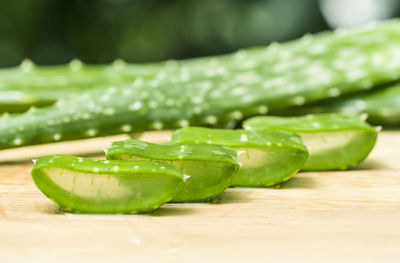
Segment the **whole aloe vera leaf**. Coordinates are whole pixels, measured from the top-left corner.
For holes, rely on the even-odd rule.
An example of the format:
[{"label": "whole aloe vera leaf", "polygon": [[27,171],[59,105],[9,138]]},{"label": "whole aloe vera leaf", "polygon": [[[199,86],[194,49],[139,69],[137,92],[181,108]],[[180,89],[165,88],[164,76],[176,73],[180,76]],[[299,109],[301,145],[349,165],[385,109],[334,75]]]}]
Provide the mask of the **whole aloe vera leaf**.
[{"label": "whole aloe vera leaf", "polygon": [[310,154],[302,169],[310,171],[319,170],[343,170],[356,165],[365,159],[373,148],[377,139],[378,131],[363,120],[360,116],[337,114],[318,114],[296,117],[283,117],[267,116],[250,118],[243,123],[244,128],[252,131],[279,130],[285,130],[294,132],[300,135]]},{"label": "whole aloe vera leaf", "polygon": [[367,93],[356,94],[346,97],[312,105],[289,109],[282,111],[278,111],[277,113],[288,115],[306,114],[315,113],[340,112],[350,114],[359,114],[366,113],[368,116],[367,121],[372,124],[390,126],[396,126],[400,125],[400,83],[396,83],[377,89],[375,89]]},{"label": "whole aloe vera leaf", "polygon": [[173,129],[190,125],[201,126],[232,127],[242,118],[258,114],[264,114],[270,109],[277,109],[298,105],[368,88],[374,85],[400,77],[400,46],[398,42],[400,38],[400,22],[395,20],[347,32],[336,32],[313,37],[308,37],[282,45],[275,44],[265,48],[252,49],[216,59],[200,60],[184,63],[171,64],[159,71],[155,77],[147,80],[138,79],[129,85],[92,90],[49,107],[29,112],[0,121],[0,149],[65,140],[80,139],[90,137],[165,128]]},{"label": "whole aloe vera leaf", "polygon": [[241,166],[231,185],[232,186],[261,187],[270,186],[278,184],[288,180],[301,168],[307,158],[308,153],[299,136],[291,132],[283,131],[265,131],[257,133],[244,130],[231,130],[213,129],[197,127],[187,127],[175,131],[171,138],[171,144],[221,144],[235,149],[238,153],[238,160]]},{"label": "whole aloe vera leaf", "polygon": [[135,64],[127,64],[121,61],[117,61],[109,65],[87,65],[77,60],[73,60],[68,65],[46,66],[42,66],[34,65],[30,60],[24,60],[19,67],[0,69],[0,112],[21,112],[27,110],[32,106],[39,107],[46,106],[54,103],[59,99],[78,95],[86,90],[114,85],[119,85],[133,82],[137,78],[146,78],[153,77],[159,70],[163,63]]},{"label": "whole aloe vera leaf", "polygon": [[221,194],[230,184],[239,167],[237,160],[236,152],[229,148],[219,145],[168,145],[154,144],[136,140],[126,140],[124,141],[113,142],[111,148],[106,151],[106,158],[114,160],[117,159],[134,161],[151,160],[162,161],[167,162],[181,169],[185,177],[185,181],[181,189],[172,200],[172,202],[190,202],[207,201]]},{"label": "whole aloe vera leaf", "polygon": [[156,209],[164,203],[169,201],[181,188],[183,181],[183,175],[178,169],[166,163],[158,162],[140,162],[134,163],[127,161],[92,160],[62,155],[45,156],[37,160],[31,172],[34,181],[38,188],[49,198],[66,210],[82,213],[129,213],[148,212]]}]

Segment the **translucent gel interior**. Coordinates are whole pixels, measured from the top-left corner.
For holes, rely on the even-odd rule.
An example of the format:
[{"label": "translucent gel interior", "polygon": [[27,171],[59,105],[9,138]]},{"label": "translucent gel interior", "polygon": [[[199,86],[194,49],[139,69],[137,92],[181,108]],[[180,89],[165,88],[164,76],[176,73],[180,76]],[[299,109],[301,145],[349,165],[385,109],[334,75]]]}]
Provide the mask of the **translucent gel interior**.
[{"label": "translucent gel interior", "polygon": [[312,155],[323,154],[330,151],[334,149],[346,147],[353,139],[359,135],[358,131],[351,130],[349,131],[329,132],[307,133],[299,133],[311,156]]},{"label": "translucent gel interior", "polygon": [[232,165],[221,162],[199,161],[189,161],[173,161],[171,164],[182,170],[186,179],[184,186],[182,189],[172,201],[192,201],[208,199],[216,196],[223,192],[230,184],[235,171]]},{"label": "translucent gel interior", "polygon": [[131,189],[121,184],[119,178],[112,175],[104,174],[93,174],[77,172],[60,168],[44,168],[43,170],[52,181],[61,188],[74,194],[80,197],[89,198],[119,198],[130,197],[132,193]]},{"label": "translucent gel interior", "polygon": [[238,160],[241,165],[240,169],[233,182],[233,186],[270,186],[288,180],[300,167],[304,161],[305,156],[303,152],[296,151],[291,149],[283,148],[265,147],[267,148],[236,148],[238,155]]},{"label": "translucent gel interior", "polygon": [[[176,202],[195,201],[207,200],[220,194],[228,187],[235,172],[235,168],[231,165],[224,162],[181,160],[175,160],[173,161],[165,161],[179,168],[184,173],[185,183],[181,190],[172,200]],[[121,155],[120,158],[124,160],[141,161],[147,159],[140,157],[125,155]]]},{"label": "translucent gel interior", "polygon": [[358,130],[348,130],[350,131],[345,131],[310,133],[303,133],[299,134],[302,138],[310,154],[302,170],[321,170],[344,169],[355,165],[365,157],[373,147],[375,139],[373,134]]}]

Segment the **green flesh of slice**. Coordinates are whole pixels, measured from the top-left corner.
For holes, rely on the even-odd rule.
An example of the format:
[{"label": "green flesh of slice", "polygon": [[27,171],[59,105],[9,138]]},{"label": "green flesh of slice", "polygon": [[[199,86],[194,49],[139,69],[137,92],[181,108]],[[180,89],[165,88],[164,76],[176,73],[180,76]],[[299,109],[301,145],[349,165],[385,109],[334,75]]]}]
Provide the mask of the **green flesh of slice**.
[{"label": "green flesh of slice", "polygon": [[106,154],[106,159],[118,159],[134,161],[150,160],[154,160],[166,162],[180,169],[184,175],[185,181],[179,192],[172,200],[174,202],[190,202],[207,201],[221,194],[231,183],[232,179],[239,167],[237,161],[236,152],[229,148],[218,145],[161,145],[144,142],[136,140],[125,140],[127,141],[114,142]]},{"label": "green flesh of slice", "polygon": [[317,170],[343,170],[356,165],[366,158],[374,146],[377,138],[377,130],[361,119],[360,116],[337,114],[320,114],[318,115],[310,115],[298,117],[275,117],[271,116],[257,117],[246,120],[243,124],[245,128],[256,132],[258,131],[280,129],[295,132],[300,135],[310,154],[302,169],[310,171]]},{"label": "green flesh of slice", "polygon": [[308,155],[306,148],[302,143],[300,137],[290,132],[282,131],[266,131],[257,134],[249,131],[241,130],[228,130],[212,129],[196,127],[189,127],[175,131],[171,139],[171,144],[200,144],[204,143],[225,145],[234,149],[238,152],[238,160],[241,165],[238,173],[233,180],[231,186],[238,186],[255,187],[270,186],[284,182],[293,176],[301,167],[304,163]]},{"label": "green flesh of slice", "polygon": [[183,176],[179,170],[169,164],[160,162],[141,162],[135,163],[124,161],[106,161],[92,160],[69,156],[55,155],[38,159],[31,172],[34,181],[38,188],[49,198],[66,210],[81,213],[135,213],[152,211],[171,199],[181,187],[183,180]]}]

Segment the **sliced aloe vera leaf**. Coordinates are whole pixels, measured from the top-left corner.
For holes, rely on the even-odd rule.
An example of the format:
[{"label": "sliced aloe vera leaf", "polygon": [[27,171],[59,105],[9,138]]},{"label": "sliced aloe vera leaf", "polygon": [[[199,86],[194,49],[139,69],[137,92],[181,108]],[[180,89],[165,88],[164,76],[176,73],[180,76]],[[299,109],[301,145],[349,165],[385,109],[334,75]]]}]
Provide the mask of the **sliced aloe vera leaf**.
[{"label": "sliced aloe vera leaf", "polygon": [[188,202],[207,201],[221,194],[230,184],[232,179],[239,167],[237,160],[236,152],[227,147],[216,145],[168,145],[154,144],[136,140],[127,140],[123,141],[113,142],[111,148],[106,151],[106,159],[118,159],[134,161],[153,160],[168,162],[182,170],[185,177],[185,181],[182,188],[172,200],[174,202]]},{"label": "sliced aloe vera leaf", "polygon": [[242,186],[251,187],[270,186],[281,183],[291,178],[303,165],[308,155],[306,148],[302,143],[300,137],[293,133],[285,131],[267,131],[256,133],[244,130],[229,130],[215,129],[196,127],[187,127],[175,131],[171,138],[171,144],[203,144],[203,143],[224,145],[235,149],[238,153],[238,160],[241,166],[237,174],[232,182],[231,186]]},{"label": "sliced aloe vera leaf", "polygon": [[302,169],[311,171],[316,170],[343,170],[356,165],[366,158],[374,146],[377,138],[378,131],[363,120],[361,116],[338,114],[318,114],[296,117],[286,117],[266,116],[250,118],[243,123],[243,128],[254,131],[274,130],[278,129],[294,132],[300,135],[310,154]]},{"label": "sliced aloe vera leaf", "polygon": [[244,118],[295,105],[299,105],[371,88],[375,85],[400,79],[400,46],[397,42],[400,37],[400,20],[394,20],[367,27],[313,36],[309,36],[284,44],[273,44],[268,47],[245,50],[219,58],[209,58],[189,63],[179,63],[175,66],[162,68],[155,77],[145,80],[136,79],[132,84],[89,91],[54,105],[8,118],[4,120],[0,119],[0,149],[4,149],[36,144],[147,130],[172,129],[193,125],[200,126],[231,127]]},{"label": "sliced aloe vera leaf", "polygon": [[129,213],[148,212],[156,209],[164,203],[170,201],[179,190],[183,182],[183,175],[178,169],[166,163],[160,162],[140,162],[134,163],[127,161],[94,160],[62,155],[45,156],[37,160],[31,172],[34,182],[43,194],[66,210],[82,213]]}]

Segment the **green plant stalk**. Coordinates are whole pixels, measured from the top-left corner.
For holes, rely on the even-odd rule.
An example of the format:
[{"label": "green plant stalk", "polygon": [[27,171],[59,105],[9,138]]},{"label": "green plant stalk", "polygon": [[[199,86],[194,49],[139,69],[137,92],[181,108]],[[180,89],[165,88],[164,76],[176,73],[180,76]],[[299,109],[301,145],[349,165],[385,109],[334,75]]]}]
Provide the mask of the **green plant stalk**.
[{"label": "green plant stalk", "polygon": [[244,130],[228,130],[214,129],[195,127],[189,127],[176,130],[171,137],[171,144],[218,144],[227,146],[232,148],[238,152],[238,160],[241,166],[230,186],[261,187],[271,186],[282,183],[290,179],[302,166],[307,159],[308,153],[299,136],[293,133],[285,131],[265,131],[256,133]]},{"label": "green plant stalk", "polygon": [[132,162],[126,161],[93,160],[70,156],[61,155],[45,156],[37,160],[31,172],[34,181],[38,188],[50,199],[68,211],[83,213],[129,213],[148,212],[156,209],[164,203],[170,201],[180,189],[183,183],[183,174],[176,168],[166,163],[158,162],[137,162],[133,166]]},{"label": "green plant stalk", "polygon": [[230,184],[239,167],[236,152],[230,148],[218,145],[166,145],[154,144],[136,140],[124,140],[126,141],[113,142],[111,148],[106,151],[106,158],[113,160],[125,160],[134,161],[153,160],[167,162],[181,169],[185,177],[185,181],[182,187],[172,200],[172,202],[198,202],[207,201],[221,194]]},{"label": "green plant stalk", "polygon": [[13,113],[26,111],[31,107],[41,107],[53,104],[60,98],[67,98],[73,96],[78,96],[83,92],[91,89],[100,88],[105,88],[114,85],[116,86],[133,82],[137,78],[149,78],[155,76],[164,63],[136,64],[127,64],[121,60],[117,60],[113,63],[109,65],[87,65],[78,60],[73,60],[68,65],[46,66],[41,66],[35,65],[29,60],[24,60],[19,67],[0,69],[0,112],[6,112]]},{"label": "green plant stalk", "polygon": [[307,171],[324,170],[343,170],[356,165],[365,159],[373,148],[377,138],[378,130],[365,122],[364,116],[360,116],[337,114],[318,114],[296,117],[284,117],[266,116],[250,118],[243,123],[243,128],[256,132],[268,130],[285,130],[294,132],[300,135],[309,152],[309,156],[302,169]]},{"label": "green plant stalk", "polygon": [[268,47],[240,51],[234,54],[221,57],[196,60],[190,62],[174,64],[158,72],[156,76],[147,80],[137,79],[132,84],[93,90],[84,93],[80,96],[60,101],[55,105],[0,120],[0,149],[66,140],[80,139],[98,136],[163,129],[173,129],[191,125],[231,128],[239,121],[250,116],[267,113],[270,108],[274,110],[307,103],[371,88],[375,85],[400,78],[400,60],[399,55],[400,21],[394,20],[345,32],[341,31],[306,37],[286,44],[273,44]]},{"label": "green plant stalk", "polygon": [[340,112],[350,114],[360,114],[364,113],[368,116],[367,121],[372,124],[390,126],[400,126],[400,83],[396,83],[365,93],[351,95],[347,97],[317,103],[312,105],[308,105],[301,107],[290,108],[286,110],[276,112],[276,114],[291,115],[313,114],[318,113]]}]

